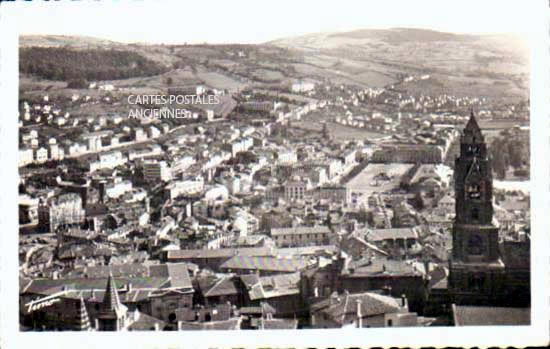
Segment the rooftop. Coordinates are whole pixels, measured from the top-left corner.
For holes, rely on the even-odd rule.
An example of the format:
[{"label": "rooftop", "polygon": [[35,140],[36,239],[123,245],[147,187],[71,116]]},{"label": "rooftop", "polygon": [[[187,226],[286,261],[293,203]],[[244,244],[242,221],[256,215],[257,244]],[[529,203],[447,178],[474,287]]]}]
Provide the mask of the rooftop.
[{"label": "rooftop", "polygon": [[221,265],[221,268],[235,270],[251,270],[275,272],[295,272],[304,269],[309,265],[306,259],[297,257],[287,258],[279,258],[271,256],[235,256]]},{"label": "rooftop", "polygon": [[530,308],[493,307],[487,306],[461,306],[452,304],[453,318],[455,326],[483,326],[522,325],[530,325],[531,312]]}]

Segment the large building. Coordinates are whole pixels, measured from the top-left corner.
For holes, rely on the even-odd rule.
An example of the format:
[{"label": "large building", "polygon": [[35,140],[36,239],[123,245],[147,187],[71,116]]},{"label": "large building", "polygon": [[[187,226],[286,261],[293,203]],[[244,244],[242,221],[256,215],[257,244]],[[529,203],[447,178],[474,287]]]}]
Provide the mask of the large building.
[{"label": "large building", "polygon": [[[528,258],[524,268],[511,268],[515,263],[506,252],[510,247],[499,243],[499,229],[493,222],[492,172],[490,159],[484,139],[473,113],[461,136],[460,155],[455,162],[455,178],[456,216],[452,231],[453,252],[449,262],[450,273],[448,287],[453,304],[464,305],[506,306],[514,305],[527,306],[530,302]],[[518,249],[528,253],[529,245],[510,242],[508,244],[517,245]],[[517,287],[518,283],[523,287]]]},{"label": "large building", "polygon": [[74,225],[81,224],[85,219],[85,214],[82,203],[81,197],[75,193],[68,193],[46,200],[45,202],[41,202],[38,207],[38,218],[40,230],[54,232],[59,226]]},{"label": "large building", "polygon": [[170,181],[171,177],[171,170],[165,161],[145,161],[143,164],[143,171],[144,179],[148,182]]}]

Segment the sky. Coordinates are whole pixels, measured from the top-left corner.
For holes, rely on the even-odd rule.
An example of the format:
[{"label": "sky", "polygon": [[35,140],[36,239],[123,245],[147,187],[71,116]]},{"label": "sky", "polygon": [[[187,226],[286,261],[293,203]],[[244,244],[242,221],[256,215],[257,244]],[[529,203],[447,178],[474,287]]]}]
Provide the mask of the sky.
[{"label": "sky", "polygon": [[85,0],[53,2],[36,0],[31,2],[23,1],[3,3],[0,11],[6,10],[9,15],[16,15],[19,34],[84,35],[127,43],[138,42],[175,44],[180,43],[260,43],[276,39],[310,33],[344,31],[367,28],[411,27],[458,33],[490,34],[495,33],[516,33],[525,34],[530,31],[530,19],[537,1],[485,0],[481,1],[467,0],[386,0],[382,1],[350,0],[317,1],[303,0],[228,0],[189,1],[165,0],[111,0],[93,1]]}]

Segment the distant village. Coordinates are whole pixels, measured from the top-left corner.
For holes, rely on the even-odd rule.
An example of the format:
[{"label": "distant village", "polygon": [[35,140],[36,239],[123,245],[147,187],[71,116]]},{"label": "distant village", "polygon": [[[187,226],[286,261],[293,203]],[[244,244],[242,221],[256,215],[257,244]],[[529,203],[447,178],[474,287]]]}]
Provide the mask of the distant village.
[{"label": "distant village", "polygon": [[[97,81],[69,96],[52,96],[46,91],[36,99],[21,99],[19,121],[19,195],[20,323],[22,330],[138,330],[275,329],[466,325],[483,306],[508,307],[507,321],[529,319],[529,300],[509,301],[511,283],[522,288],[529,279],[530,192],[497,184],[488,172],[478,175],[492,180],[491,216],[503,266],[499,275],[521,275],[513,282],[503,281],[500,300],[473,305],[454,296],[458,284],[449,282],[451,260],[457,239],[453,234],[457,209],[455,159],[464,149],[464,126],[473,122],[488,124],[506,121],[508,135],[528,135],[528,104],[522,103],[509,105],[493,104],[487,98],[469,98],[446,95],[408,95],[404,86],[411,81],[431,79],[430,75],[406,76],[401,83],[381,88],[362,88],[313,80],[296,80],[272,90],[249,88],[236,91],[217,89],[206,85],[172,86],[165,92],[219,97],[220,104],[188,107],[190,117],[184,121],[158,118],[130,119],[125,113],[86,115],[71,112],[81,107],[123,106],[130,89]],[[359,132],[370,132],[370,137],[352,137]]]}]

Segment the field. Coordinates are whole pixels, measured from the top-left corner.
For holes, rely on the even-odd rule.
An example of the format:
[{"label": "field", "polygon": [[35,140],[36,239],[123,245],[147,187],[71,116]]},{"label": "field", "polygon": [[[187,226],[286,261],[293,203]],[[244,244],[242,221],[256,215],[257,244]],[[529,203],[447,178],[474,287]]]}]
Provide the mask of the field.
[{"label": "field", "polygon": [[216,72],[200,71],[196,75],[200,80],[204,81],[205,84],[219,89],[227,89],[231,91],[239,90],[245,87],[246,83],[241,82],[228,76]]},{"label": "field", "polygon": [[[351,193],[359,193],[369,195],[376,192],[380,193],[389,191],[398,187],[401,177],[414,165],[410,164],[369,164],[364,170],[346,184],[346,186]],[[376,176],[381,174],[384,174],[389,177],[389,180],[376,180]]]}]

